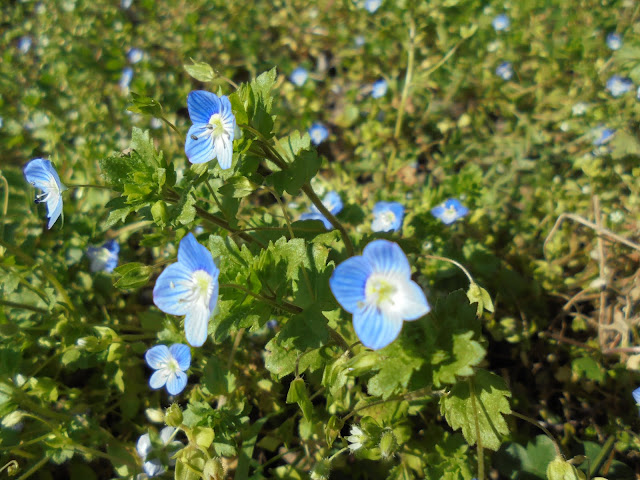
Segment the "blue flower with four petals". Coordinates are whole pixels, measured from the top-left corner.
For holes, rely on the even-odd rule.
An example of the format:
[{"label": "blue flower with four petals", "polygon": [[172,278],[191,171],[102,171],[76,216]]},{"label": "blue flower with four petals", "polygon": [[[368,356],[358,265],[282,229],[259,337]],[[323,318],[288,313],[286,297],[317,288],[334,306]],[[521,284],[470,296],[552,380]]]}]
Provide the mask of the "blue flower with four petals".
[{"label": "blue flower with four petals", "polygon": [[492,21],[492,25],[496,32],[504,31],[504,30],[508,29],[510,25],[510,21],[509,17],[505,14],[504,13],[496,16]]},{"label": "blue flower with four petals", "polygon": [[236,122],[228,96],[219,97],[212,93],[200,90],[189,93],[187,101],[189,115],[193,124],[190,128],[186,137],[185,152],[190,162],[196,164],[205,163],[217,158],[221,169],[229,169],[232,164],[233,144]]},{"label": "blue flower with four petals", "polygon": [[511,63],[509,62],[502,62],[496,69],[495,71],[496,75],[503,79],[503,80],[507,81],[511,79],[513,75],[513,68]]},{"label": "blue flower with four petals", "polygon": [[25,180],[38,189],[42,190],[41,194],[35,196],[35,203],[45,203],[49,220],[47,229],[50,229],[60,216],[63,208],[62,193],[67,187],[61,183],[59,176],[49,160],[38,158],[30,161],[23,169]]},{"label": "blue flower with four petals", "polygon": [[118,263],[118,255],[120,248],[118,242],[114,239],[112,239],[103,244],[101,247],[96,247],[92,246],[87,249],[87,255],[91,263],[90,268],[91,272],[95,272],[102,271],[110,273],[115,269]]},{"label": "blue flower with four petals", "polygon": [[404,213],[404,207],[401,203],[395,202],[388,202],[380,201],[374,206],[373,211],[374,219],[371,226],[372,231],[377,232],[381,232],[398,231],[402,225]]},{"label": "blue flower with four petals", "polygon": [[329,134],[328,130],[323,124],[319,122],[314,122],[308,131],[312,143],[317,146],[328,138]]},{"label": "blue flower with four petals", "polygon": [[633,82],[628,78],[617,75],[613,75],[607,80],[606,85],[606,90],[609,91],[612,96],[616,98],[630,91],[633,87]]},{"label": "blue flower with four petals", "polygon": [[184,389],[187,383],[187,376],[185,372],[189,369],[191,361],[191,353],[189,347],[183,344],[175,344],[168,348],[164,345],[158,345],[151,348],[145,353],[145,359],[148,365],[156,371],[152,375],[149,380],[149,386],[153,389],[159,389],[166,385],[168,393],[172,395],[177,395]]},{"label": "blue flower with four petals", "polygon": [[614,51],[620,49],[622,45],[622,39],[620,35],[614,32],[611,32],[607,35],[606,40],[606,44],[608,48]]},{"label": "blue flower with four petals", "polygon": [[[338,193],[333,190],[325,195],[322,201],[323,204],[332,215],[338,214],[343,208],[343,203]],[[315,205],[311,205],[309,212],[304,213],[300,216],[300,220],[321,220],[324,224],[325,228],[328,230],[332,229],[332,225],[326,217],[319,211]]]},{"label": "blue flower with four petals", "polygon": [[303,86],[306,81],[308,77],[308,71],[302,67],[298,67],[291,73],[290,77],[290,81],[294,84],[299,87]]},{"label": "blue flower with four petals", "polygon": [[458,199],[449,199],[430,210],[433,216],[441,220],[444,224],[449,225],[468,214],[469,210],[465,206],[464,207]]},{"label": "blue flower with four petals", "polygon": [[388,86],[387,83],[385,79],[380,79],[373,83],[372,87],[371,96],[374,98],[380,98],[384,96],[386,94]]},{"label": "blue flower with four petals", "polygon": [[419,319],[430,311],[430,307],[422,290],[411,278],[411,268],[405,254],[397,244],[386,240],[374,240],[364,248],[362,256],[351,257],[337,266],[329,281],[332,293],[343,308],[348,312],[353,314],[353,327],[362,344],[369,348],[376,350],[386,346],[396,339],[400,332],[404,321],[410,321]]},{"label": "blue flower with four petals", "polygon": [[219,271],[208,249],[198,243],[193,234],[189,233],[180,242],[178,252],[178,262],[170,265],[161,273],[156,282],[153,292],[154,303],[163,312],[174,315],[185,315],[185,333],[188,343],[195,347],[202,346],[206,340],[209,320],[213,312],[217,302],[219,287],[218,279]]}]

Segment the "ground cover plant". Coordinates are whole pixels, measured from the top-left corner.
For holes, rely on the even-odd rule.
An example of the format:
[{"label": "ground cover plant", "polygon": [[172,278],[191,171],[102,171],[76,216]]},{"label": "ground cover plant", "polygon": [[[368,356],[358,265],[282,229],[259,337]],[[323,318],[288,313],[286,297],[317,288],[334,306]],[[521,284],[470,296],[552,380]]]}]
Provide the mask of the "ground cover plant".
[{"label": "ground cover plant", "polygon": [[174,478],[179,479],[524,479],[637,478],[639,471],[640,348],[638,344],[639,183],[640,7],[631,1],[525,2],[347,0],[314,2],[297,0],[210,2],[66,0],[8,2],[1,8],[0,129],[0,475],[22,479]]}]

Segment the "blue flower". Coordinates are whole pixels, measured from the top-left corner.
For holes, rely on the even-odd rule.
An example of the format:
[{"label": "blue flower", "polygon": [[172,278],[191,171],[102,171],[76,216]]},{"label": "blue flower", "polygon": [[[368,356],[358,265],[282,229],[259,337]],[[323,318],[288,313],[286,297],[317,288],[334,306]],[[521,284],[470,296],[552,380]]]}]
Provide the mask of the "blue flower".
[{"label": "blue flower", "polygon": [[217,158],[221,169],[227,169],[231,167],[232,162],[234,131],[236,122],[228,96],[221,97],[206,91],[192,91],[188,96],[188,111],[193,124],[190,128],[186,137],[185,152],[191,163],[204,163]]},{"label": "blue flower", "polygon": [[607,35],[606,40],[606,44],[608,48],[614,51],[620,49],[622,45],[622,39],[620,35],[614,32],[611,32]]},{"label": "blue flower", "polygon": [[127,53],[127,58],[129,62],[133,64],[137,63],[142,60],[144,54],[142,50],[138,48],[130,48]]},{"label": "blue flower", "polygon": [[96,247],[92,246],[87,249],[87,255],[91,261],[90,268],[91,272],[95,272],[102,271],[110,273],[114,270],[118,263],[118,255],[120,248],[118,242],[114,239],[112,239],[103,244],[101,247]]},{"label": "blue flower", "polygon": [[308,71],[302,67],[298,67],[291,73],[290,77],[290,81],[294,84],[299,87],[303,86],[306,81],[308,77]]},{"label": "blue flower", "polygon": [[129,86],[132,80],[133,74],[133,69],[130,67],[125,67],[122,72],[121,77],[119,81],[119,85],[121,89],[126,90]]},{"label": "blue flower", "polygon": [[184,389],[187,383],[187,376],[185,371],[189,369],[191,360],[191,355],[189,347],[183,344],[175,344],[168,348],[164,345],[158,345],[151,348],[146,352],[145,357],[146,362],[152,369],[156,370],[149,379],[149,386],[153,389],[159,389],[166,385],[168,393],[172,395],[177,395]]},{"label": "blue flower", "polygon": [[353,327],[362,344],[369,348],[376,350],[387,346],[399,335],[404,320],[410,321],[419,319],[430,311],[430,307],[422,290],[411,278],[411,268],[405,254],[397,244],[386,240],[375,240],[365,247],[362,256],[351,257],[337,266],[329,281],[333,295],[346,311],[353,314]]},{"label": "blue flower", "polygon": [[372,88],[371,96],[374,98],[380,98],[384,96],[386,94],[387,90],[387,84],[386,80],[382,79],[380,79],[373,83]]},{"label": "blue flower", "polygon": [[362,47],[365,43],[366,40],[364,36],[362,35],[358,35],[354,38],[354,42],[357,47]]},{"label": "blue flower", "polygon": [[[332,191],[323,196],[322,203],[332,215],[338,214],[343,208],[343,204],[338,192]],[[300,220],[321,220],[324,224],[325,228],[328,230],[332,229],[332,225],[326,217],[319,211],[315,205],[311,205],[309,212],[304,213],[300,216]]]},{"label": "blue flower", "polygon": [[170,265],[161,273],[157,280],[153,291],[154,303],[163,312],[174,315],[185,315],[185,332],[188,343],[196,348],[203,345],[207,337],[208,322],[213,312],[217,302],[219,286],[218,280],[219,270],[214,263],[211,254],[207,248],[197,242],[193,234],[189,233],[181,240],[178,251],[178,262]]},{"label": "blue flower", "polygon": [[454,199],[449,199],[430,210],[433,216],[441,220],[444,224],[449,225],[468,214],[469,210],[461,204],[460,200]]},{"label": "blue flower", "polygon": [[640,387],[639,387],[633,391],[632,394],[633,397],[635,402],[640,406]]},{"label": "blue flower", "polygon": [[382,4],[382,0],[365,0],[364,8],[370,13],[374,13],[381,5]]},{"label": "blue flower", "polygon": [[508,29],[510,25],[510,21],[509,17],[505,14],[499,14],[493,19],[492,24],[492,25],[496,32],[504,31],[504,30]]},{"label": "blue flower", "polygon": [[57,173],[50,161],[39,158],[31,160],[24,168],[23,171],[26,181],[38,189],[43,190],[41,194],[35,196],[35,203],[45,203],[49,220],[47,229],[50,229],[60,216],[63,208],[62,193],[67,188],[61,182]]},{"label": "blue flower", "polygon": [[121,8],[126,9],[130,8],[132,4],[133,0],[121,0]]},{"label": "blue flower", "polygon": [[614,75],[608,79],[606,83],[606,88],[610,93],[614,97],[618,97],[628,92],[633,88],[633,84],[631,79],[617,75]]},{"label": "blue flower", "polygon": [[373,211],[374,219],[371,226],[372,231],[377,232],[381,232],[398,231],[402,225],[404,213],[404,206],[397,202],[388,202],[380,201],[374,206]]},{"label": "blue flower", "polygon": [[319,122],[314,122],[308,131],[311,138],[312,143],[317,146],[328,138],[329,134],[328,130],[323,124]]},{"label": "blue flower", "polygon": [[[164,472],[165,468],[157,452],[155,452],[151,441],[150,435],[147,433],[140,436],[136,445],[136,449],[138,456],[144,461],[143,469],[148,477],[153,477]],[[167,450],[165,457],[167,457],[170,465],[175,463],[175,460],[171,458],[178,450],[185,446],[179,441],[170,441],[174,434],[176,428],[167,426],[162,429],[159,436],[164,448]],[[146,459],[151,456],[155,457],[148,460]]]},{"label": "blue flower", "polygon": [[28,53],[32,45],[33,41],[31,37],[27,35],[26,35],[22,37],[21,37],[18,42],[18,49],[20,53],[24,54]]},{"label": "blue flower", "polygon": [[509,62],[503,62],[496,68],[495,73],[501,78],[506,81],[511,79],[513,75],[513,71],[512,64]]},{"label": "blue flower", "polygon": [[593,133],[595,138],[592,142],[594,146],[601,146],[609,142],[615,133],[615,129],[605,128],[600,128],[594,129]]}]

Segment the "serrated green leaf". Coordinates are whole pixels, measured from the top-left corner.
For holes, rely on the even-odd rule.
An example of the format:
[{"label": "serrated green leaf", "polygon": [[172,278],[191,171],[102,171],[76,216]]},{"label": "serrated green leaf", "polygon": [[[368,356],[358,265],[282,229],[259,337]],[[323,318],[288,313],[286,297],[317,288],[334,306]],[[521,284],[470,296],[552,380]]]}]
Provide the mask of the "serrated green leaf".
[{"label": "serrated green leaf", "polygon": [[490,372],[483,370],[478,370],[475,376],[467,381],[462,381],[455,385],[449,393],[440,399],[440,409],[450,426],[455,430],[461,429],[466,440],[469,445],[476,445],[479,434],[483,447],[493,450],[498,450],[504,435],[508,434],[508,427],[503,415],[511,413],[508,399],[511,394],[502,378]]},{"label": "serrated green leaf", "polygon": [[490,296],[486,290],[474,282],[470,286],[467,292],[467,296],[471,304],[476,303],[478,304],[477,309],[477,317],[481,316],[484,310],[491,312],[495,310]]},{"label": "serrated green leaf", "polygon": [[134,262],[118,266],[114,271],[114,286],[120,289],[135,289],[146,285],[153,271],[152,267],[143,264],[138,262]]},{"label": "serrated green leaf", "polygon": [[184,68],[190,76],[201,82],[210,82],[215,79],[216,75],[212,67],[208,64],[204,62],[198,62],[191,58],[192,64],[184,64],[183,66]]},{"label": "serrated green leaf", "polygon": [[424,359],[418,352],[414,352],[404,340],[400,338],[384,349],[375,352],[378,358],[376,366],[378,373],[371,378],[367,385],[368,393],[373,396],[381,396],[383,400],[388,398],[398,390],[407,387],[413,373],[423,365]]},{"label": "serrated green leaf", "polygon": [[134,92],[131,92],[132,104],[126,109],[134,113],[138,113],[144,115],[148,115],[156,117],[161,117],[163,116],[161,104],[152,98],[138,94]]},{"label": "serrated green leaf", "polygon": [[153,219],[156,224],[162,228],[166,227],[167,221],[167,211],[166,204],[163,200],[159,200],[151,206],[151,212]]},{"label": "serrated green leaf", "polygon": [[465,377],[473,375],[474,372],[473,367],[479,365],[486,355],[486,351],[477,341],[473,340],[474,332],[466,332],[466,333],[453,335],[453,345],[451,353],[442,352],[444,361],[441,365],[436,364],[434,367],[433,379],[434,385],[438,387],[445,383],[451,384],[456,383],[458,377]]},{"label": "serrated green leaf", "polygon": [[133,207],[125,207],[119,209],[113,210],[109,212],[109,215],[105,223],[104,228],[109,228],[113,226],[121,221],[124,223],[128,215],[133,211]]},{"label": "serrated green leaf", "polygon": [[193,446],[184,448],[176,461],[175,472],[174,476],[175,480],[200,480],[207,460],[205,453]]}]

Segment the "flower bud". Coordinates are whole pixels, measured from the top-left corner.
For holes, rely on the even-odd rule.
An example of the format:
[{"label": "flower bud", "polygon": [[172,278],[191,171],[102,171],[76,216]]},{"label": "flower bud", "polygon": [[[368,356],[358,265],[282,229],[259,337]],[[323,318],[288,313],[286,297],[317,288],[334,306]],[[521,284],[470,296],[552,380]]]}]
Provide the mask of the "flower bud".
[{"label": "flower bud", "polygon": [[313,468],[310,475],[312,480],[328,480],[330,475],[331,465],[330,460],[324,458],[318,462]]},{"label": "flower bud", "polygon": [[165,423],[169,426],[174,427],[178,427],[182,424],[183,418],[182,412],[179,406],[175,402],[171,406],[166,409],[165,416]]},{"label": "flower bud", "polygon": [[398,447],[397,442],[395,436],[391,430],[385,430],[382,435],[380,441],[380,447],[381,457],[384,459],[388,459],[394,455]]}]

